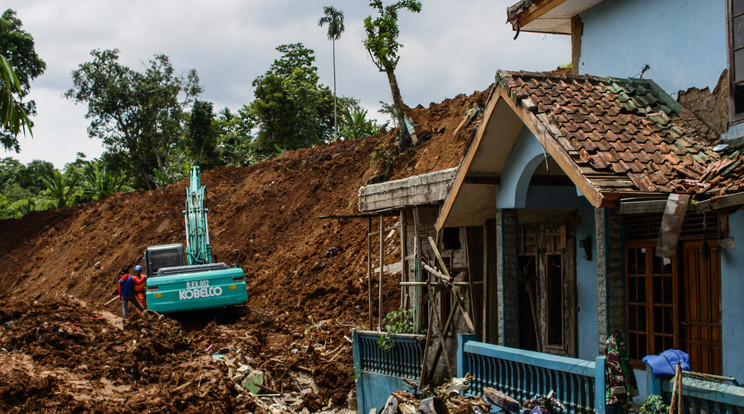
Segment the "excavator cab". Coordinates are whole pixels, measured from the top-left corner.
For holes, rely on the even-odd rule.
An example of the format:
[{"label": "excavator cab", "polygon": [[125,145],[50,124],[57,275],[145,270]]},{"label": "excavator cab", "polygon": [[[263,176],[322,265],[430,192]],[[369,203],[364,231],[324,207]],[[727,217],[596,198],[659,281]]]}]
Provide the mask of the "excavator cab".
[{"label": "excavator cab", "polygon": [[158,272],[160,268],[183,266],[184,264],[184,250],[182,244],[170,244],[166,245],[151,246],[146,249],[144,258],[145,262],[145,267],[147,278],[157,276]]}]

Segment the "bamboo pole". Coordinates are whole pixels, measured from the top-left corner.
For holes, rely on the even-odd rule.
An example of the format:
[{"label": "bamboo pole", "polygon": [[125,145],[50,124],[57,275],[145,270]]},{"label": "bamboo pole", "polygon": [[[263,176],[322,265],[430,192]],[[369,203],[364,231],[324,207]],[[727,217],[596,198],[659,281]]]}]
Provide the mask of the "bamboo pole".
[{"label": "bamboo pole", "polygon": [[373,305],[372,282],[372,256],[371,237],[370,235],[372,227],[372,217],[368,217],[367,248],[368,246],[368,269],[367,273],[368,281],[368,301],[369,323],[369,329],[372,330],[373,328]]},{"label": "bamboo pole", "polygon": [[[408,281],[409,275],[408,271],[407,248],[407,239],[406,218],[406,214],[405,209],[400,209],[400,217],[399,221],[400,227],[401,255],[401,282]],[[405,290],[406,294],[405,296],[401,294],[401,307],[405,309],[407,301],[403,298],[407,298],[410,293],[410,289],[406,288],[401,290]]]},{"label": "bamboo pole", "polygon": [[379,226],[380,230],[379,235],[379,267],[378,290],[378,331],[382,331],[383,307],[383,284],[384,262],[384,238],[383,234],[384,228],[384,218],[382,214],[380,214],[379,219]]}]

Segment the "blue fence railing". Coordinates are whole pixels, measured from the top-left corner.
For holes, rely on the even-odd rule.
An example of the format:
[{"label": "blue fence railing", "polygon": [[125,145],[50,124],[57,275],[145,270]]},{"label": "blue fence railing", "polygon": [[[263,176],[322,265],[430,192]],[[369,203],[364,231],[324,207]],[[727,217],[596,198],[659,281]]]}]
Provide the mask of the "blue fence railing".
[{"label": "blue fence railing", "polygon": [[398,390],[412,390],[404,380],[419,381],[424,353],[425,341],[425,336],[419,335],[388,335],[395,345],[388,350],[381,348],[378,344],[378,339],[384,335],[380,332],[353,331],[353,352],[359,413],[367,413],[372,409],[381,409],[392,392]]},{"label": "blue fence railing", "polygon": [[421,335],[392,334],[386,334],[393,342],[393,347],[387,351],[378,345],[378,339],[384,334],[377,332],[354,331],[354,345],[358,347],[359,363],[357,368],[361,371],[418,380],[420,375],[425,344]]},{"label": "blue fence railing", "polygon": [[[686,413],[704,413],[733,414],[744,413],[744,387],[737,385],[722,383],[724,382],[694,378],[688,375],[682,376],[682,411]],[[649,366],[646,371],[649,387],[649,394],[660,395],[669,404],[673,390],[673,383],[672,378],[655,378]]]},{"label": "blue fence railing", "polygon": [[469,373],[475,377],[466,393],[481,396],[485,387],[491,387],[520,401],[530,398],[536,394],[547,394],[553,390],[556,397],[567,407],[567,413],[605,413],[605,382],[604,377],[605,357],[597,357],[595,361],[588,361],[505,347],[476,341],[474,335],[465,334],[458,337],[458,376],[462,377]]}]

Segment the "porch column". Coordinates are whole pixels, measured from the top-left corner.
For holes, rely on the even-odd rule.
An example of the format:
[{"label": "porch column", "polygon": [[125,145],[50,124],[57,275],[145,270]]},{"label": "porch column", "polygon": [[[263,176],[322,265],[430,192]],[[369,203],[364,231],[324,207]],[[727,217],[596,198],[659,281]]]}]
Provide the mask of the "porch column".
[{"label": "porch column", "polygon": [[518,289],[519,285],[518,274],[518,225],[516,209],[501,209],[497,211],[496,222],[497,268],[498,322],[498,345],[513,347],[519,347],[519,324]]},{"label": "porch column", "polygon": [[621,216],[618,209],[596,208],[595,213],[597,264],[598,314],[598,337],[600,353],[604,353],[606,348],[605,343],[607,338],[617,328],[625,335],[625,288],[624,257]]}]

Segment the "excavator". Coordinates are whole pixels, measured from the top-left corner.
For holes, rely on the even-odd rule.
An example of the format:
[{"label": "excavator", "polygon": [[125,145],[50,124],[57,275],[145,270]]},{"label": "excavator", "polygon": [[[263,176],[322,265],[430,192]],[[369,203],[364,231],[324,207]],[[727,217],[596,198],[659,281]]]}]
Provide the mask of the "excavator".
[{"label": "excavator", "polygon": [[170,313],[231,306],[247,302],[247,292],[244,271],[233,261],[231,268],[224,262],[214,263],[209,238],[207,214],[209,210],[204,207],[205,195],[205,186],[201,186],[199,166],[190,169],[190,179],[184,211],[186,232],[186,248],[181,244],[171,244],[151,246],[147,247],[144,254],[145,269],[147,277],[146,286],[146,298],[147,308],[160,313]]}]

